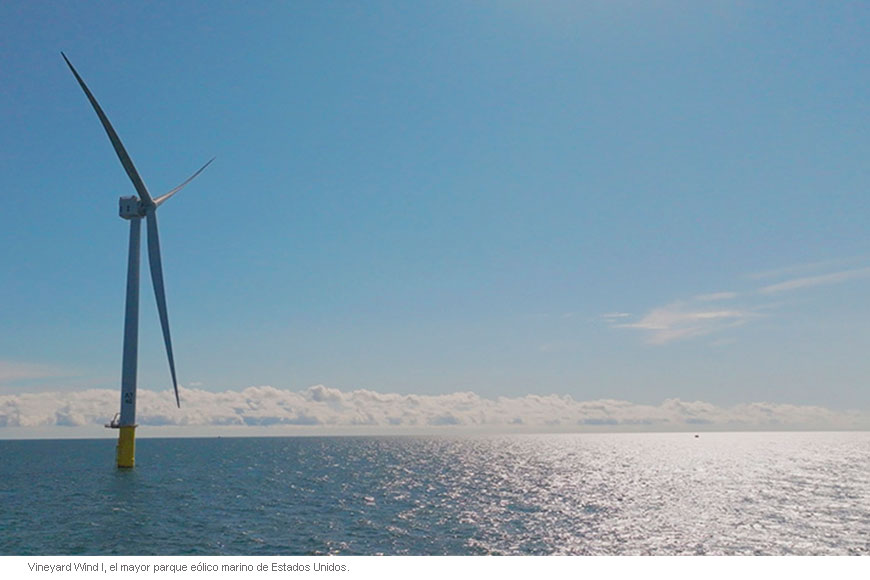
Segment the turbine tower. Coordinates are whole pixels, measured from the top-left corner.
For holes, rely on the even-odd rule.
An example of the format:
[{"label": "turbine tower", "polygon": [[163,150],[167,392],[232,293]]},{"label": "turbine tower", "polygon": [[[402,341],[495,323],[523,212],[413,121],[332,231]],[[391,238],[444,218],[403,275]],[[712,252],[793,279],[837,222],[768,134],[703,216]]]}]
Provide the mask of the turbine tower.
[{"label": "turbine tower", "polygon": [[156,209],[202,172],[214,159],[210,160],[190,177],[172,190],[154,200],[149,193],[113,127],[90,90],[65,55],[61,54],[81,87],[100,120],[124,169],[131,180],[138,196],[120,197],[120,217],[130,221],[128,264],[123,348],[120,411],[106,427],[119,429],[119,436],[116,452],[118,468],[132,468],[135,463],[135,430],[138,346],[140,235],[142,217],[146,220],[148,254],[150,270],[176,401],[180,409],[180,404],[167,310],[162,270]]}]

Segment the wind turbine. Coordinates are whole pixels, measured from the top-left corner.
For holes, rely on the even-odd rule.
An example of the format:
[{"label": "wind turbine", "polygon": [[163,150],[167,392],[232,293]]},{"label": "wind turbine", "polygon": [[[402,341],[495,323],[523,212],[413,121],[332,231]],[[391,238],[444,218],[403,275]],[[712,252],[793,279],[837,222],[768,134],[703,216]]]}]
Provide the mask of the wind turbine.
[{"label": "wind turbine", "polygon": [[172,190],[155,199],[151,196],[119,138],[99,104],[65,54],[61,53],[99,118],[118,156],[138,195],[120,198],[120,217],[130,221],[128,264],[123,348],[120,411],[106,427],[119,429],[119,437],[116,451],[118,468],[132,468],[135,463],[135,430],[138,346],[140,237],[142,217],[146,220],[148,255],[151,276],[177,405],[180,409],[180,401],[170,334],[162,270],[156,209],[201,173],[214,159],[210,160],[190,177]]}]

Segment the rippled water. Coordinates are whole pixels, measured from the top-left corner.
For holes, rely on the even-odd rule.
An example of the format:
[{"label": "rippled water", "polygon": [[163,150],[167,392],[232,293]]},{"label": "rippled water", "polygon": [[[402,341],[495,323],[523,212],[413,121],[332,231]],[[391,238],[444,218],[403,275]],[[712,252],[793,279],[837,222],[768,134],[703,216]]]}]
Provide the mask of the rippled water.
[{"label": "rippled water", "polygon": [[0,441],[0,554],[156,554],[161,555],[360,554],[870,554],[870,433],[726,433],[695,436],[688,434],[555,435],[452,438],[362,438],[140,439],[137,443],[137,467],[127,472],[113,468],[113,440]]}]

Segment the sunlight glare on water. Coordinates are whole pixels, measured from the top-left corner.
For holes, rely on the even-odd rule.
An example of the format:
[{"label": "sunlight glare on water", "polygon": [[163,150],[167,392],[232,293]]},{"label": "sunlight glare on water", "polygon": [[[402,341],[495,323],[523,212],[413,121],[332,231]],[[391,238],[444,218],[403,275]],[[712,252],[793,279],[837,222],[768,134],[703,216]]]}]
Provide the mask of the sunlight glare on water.
[{"label": "sunlight glare on water", "polygon": [[415,437],[140,439],[135,470],[119,471],[112,466],[114,441],[0,441],[0,554],[158,554],[162,555],[355,554],[608,554],[613,555],[736,554],[870,554],[870,433],[704,433],[699,438],[683,433],[455,437]]}]

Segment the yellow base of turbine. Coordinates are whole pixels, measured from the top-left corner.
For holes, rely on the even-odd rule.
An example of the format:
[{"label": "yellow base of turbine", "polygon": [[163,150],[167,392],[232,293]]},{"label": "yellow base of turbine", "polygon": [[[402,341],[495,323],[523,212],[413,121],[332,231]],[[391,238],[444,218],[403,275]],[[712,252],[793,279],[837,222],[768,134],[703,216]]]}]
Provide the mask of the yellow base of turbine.
[{"label": "yellow base of turbine", "polygon": [[123,426],[119,427],[119,437],[116,450],[117,454],[117,466],[120,468],[130,468],[134,467],[135,461],[135,425],[133,426]]}]

